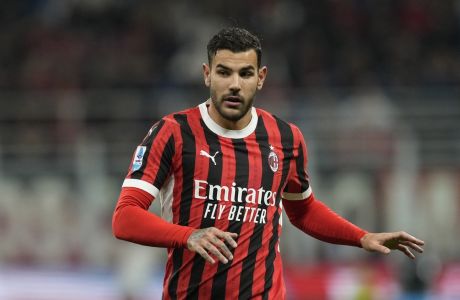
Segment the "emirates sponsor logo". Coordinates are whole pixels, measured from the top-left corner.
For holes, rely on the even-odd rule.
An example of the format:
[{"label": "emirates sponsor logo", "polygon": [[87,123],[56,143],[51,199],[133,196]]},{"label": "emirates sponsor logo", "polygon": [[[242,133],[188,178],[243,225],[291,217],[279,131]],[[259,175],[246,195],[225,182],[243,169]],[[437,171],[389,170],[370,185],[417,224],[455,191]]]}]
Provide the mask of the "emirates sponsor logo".
[{"label": "emirates sponsor logo", "polygon": [[237,186],[235,182],[233,182],[231,187],[227,186],[213,185],[204,180],[195,179],[194,194],[194,198],[199,199],[205,199],[238,203],[246,203],[270,206],[276,206],[276,195],[277,193],[270,190],[265,190],[262,186],[258,189],[241,187]]},{"label": "emirates sponsor logo", "polygon": [[[276,197],[277,193],[270,190],[266,190],[262,187],[256,189],[236,186],[235,182],[230,186],[213,185],[204,180],[194,179],[194,199],[215,200],[212,202],[207,202],[203,212],[203,217],[209,219],[226,219],[230,221],[245,222],[249,222],[259,224],[267,224],[267,207],[272,207],[276,207]],[[259,207],[259,205],[265,205],[266,207]]]}]

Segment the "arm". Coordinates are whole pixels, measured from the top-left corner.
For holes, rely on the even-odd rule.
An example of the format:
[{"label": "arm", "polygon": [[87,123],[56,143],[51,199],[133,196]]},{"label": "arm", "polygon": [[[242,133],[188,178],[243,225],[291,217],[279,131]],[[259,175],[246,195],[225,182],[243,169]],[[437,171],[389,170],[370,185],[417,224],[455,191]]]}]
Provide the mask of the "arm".
[{"label": "arm", "polygon": [[235,240],[237,236],[235,233],[225,232],[213,227],[201,229],[195,229],[191,227],[176,225],[168,222],[147,210],[154,199],[152,195],[142,190],[135,188],[123,188],[113,215],[112,224],[113,233],[116,238],[144,245],[159,247],[187,247],[191,252],[196,252],[213,265],[215,261],[210,254],[218,258],[223,264],[234,258],[224,241],[235,249],[237,245]]},{"label": "arm", "polygon": [[116,238],[144,245],[159,247],[186,247],[187,241],[194,228],[169,223],[147,210],[153,200],[153,196],[142,190],[135,188],[123,188],[113,215],[112,224],[113,233]]},{"label": "arm", "polygon": [[186,247],[191,251],[198,253],[209,262],[214,263],[210,253],[226,264],[227,258],[231,259],[231,254],[223,240],[235,248],[237,243],[233,240],[237,235],[212,228],[196,229],[191,227],[172,224],[149,212],[148,209],[155,197],[159,195],[159,190],[170,173],[176,151],[176,142],[181,139],[176,137],[177,124],[169,118],[164,118],[152,126],[147,135],[136,149],[114,213],[112,221],[112,228],[114,236],[120,239],[144,245],[159,247]]},{"label": "arm", "polygon": [[328,207],[320,201],[316,200],[312,194],[310,197],[304,200],[283,200],[283,205],[288,216],[292,224],[304,232],[316,238],[329,243],[348,245],[360,247],[362,246],[360,240],[367,232],[346,220],[334,212]]},{"label": "arm", "polygon": [[413,249],[421,253],[424,242],[404,232],[380,233],[369,233],[346,220],[338,215],[321,202],[315,199],[312,193],[308,176],[306,172],[307,166],[307,148],[303,137],[300,131],[297,127],[293,126],[293,130],[297,148],[295,168],[293,174],[289,179],[283,194],[283,203],[286,213],[293,224],[301,230],[314,237],[327,242],[361,247],[369,251],[374,251],[387,254],[393,249],[399,250],[411,258],[415,257],[409,249]]},{"label": "arm", "polygon": [[296,201],[283,201],[286,213],[293,224],[298,228],[308,234],[323,241],[331,243],[356,246],[372,252],[378,252],[384,254],[388,254],[393,250],[399,250],[411,258],[416,258],[410,250],[410,248],[422,254],[424,242],[404,232],[378,233],[369,233],[346,220],[334,212],[324,204],[316,199],[311,195],[308,199]]}]

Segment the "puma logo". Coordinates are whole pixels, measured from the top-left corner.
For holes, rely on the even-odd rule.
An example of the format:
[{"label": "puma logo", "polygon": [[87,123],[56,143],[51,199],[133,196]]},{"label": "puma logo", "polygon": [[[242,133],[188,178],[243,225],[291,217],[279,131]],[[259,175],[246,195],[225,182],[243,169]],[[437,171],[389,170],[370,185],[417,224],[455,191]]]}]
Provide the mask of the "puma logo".
[{"label": "puma logo", "polygon": [[219,152],[220,151],[216,151],[214,155],[212,157],[210,154],[203,150],[200,150],[200,155],[203,156],[210,158],[214,164],[215,166],[216,164],[215,158],[216,156]]}]

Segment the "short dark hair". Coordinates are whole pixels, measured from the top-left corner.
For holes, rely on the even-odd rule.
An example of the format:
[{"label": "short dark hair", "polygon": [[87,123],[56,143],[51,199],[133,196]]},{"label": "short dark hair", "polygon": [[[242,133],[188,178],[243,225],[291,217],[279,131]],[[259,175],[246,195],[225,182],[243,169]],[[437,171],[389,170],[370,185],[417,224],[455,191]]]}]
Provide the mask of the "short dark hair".
[{"label": "short dark hair", "polygon": [[213,57],[215,56],[218,50],[222,50],[224,49],[229,50],[235,53],[248,51],[249,50],[254,49],[257,55],[257,60],[258,68],[260,68],[262,55],[261,43],[258,37],[247,30],[242,28],[234,27],[229,27],[221,30],[210,39],[207,46],[207,51],[209,63],[211,66]]}]

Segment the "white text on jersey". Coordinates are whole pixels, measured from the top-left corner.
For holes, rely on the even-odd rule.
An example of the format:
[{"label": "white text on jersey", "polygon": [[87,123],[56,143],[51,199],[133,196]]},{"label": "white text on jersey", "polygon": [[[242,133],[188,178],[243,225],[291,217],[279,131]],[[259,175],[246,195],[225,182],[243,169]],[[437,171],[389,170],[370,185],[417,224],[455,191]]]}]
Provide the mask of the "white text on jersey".
[{"label": "white text on jersey", "polygon": [[231,187],[227,186],[213,185],[204,180],[195,179],[194,192],[194,198],[199,199],[205,199],[221,201],[227,201],[241,203],[245,202],[246,203],[257,204],[259,205],[263,203],[267,206],[276,206],[276,192],[268,191],[261,187],[259,189],[239,187],[234,181]]}]

